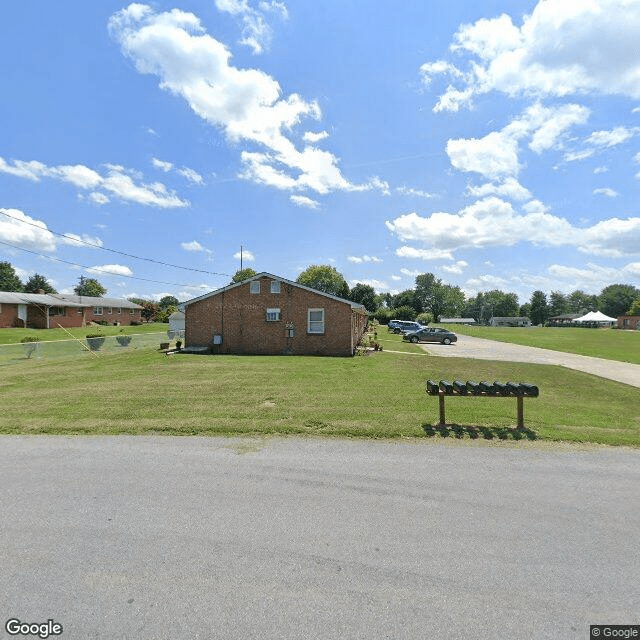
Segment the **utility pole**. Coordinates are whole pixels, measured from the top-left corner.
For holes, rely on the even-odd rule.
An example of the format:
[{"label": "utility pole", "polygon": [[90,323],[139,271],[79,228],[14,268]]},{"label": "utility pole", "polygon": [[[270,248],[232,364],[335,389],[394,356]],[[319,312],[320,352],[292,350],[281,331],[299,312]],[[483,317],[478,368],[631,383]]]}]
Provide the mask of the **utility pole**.
[{"label": "utility pole", "polygon": [[240,269],[242,272],[243,264],[243,248],[241,244],[240,257]]}]

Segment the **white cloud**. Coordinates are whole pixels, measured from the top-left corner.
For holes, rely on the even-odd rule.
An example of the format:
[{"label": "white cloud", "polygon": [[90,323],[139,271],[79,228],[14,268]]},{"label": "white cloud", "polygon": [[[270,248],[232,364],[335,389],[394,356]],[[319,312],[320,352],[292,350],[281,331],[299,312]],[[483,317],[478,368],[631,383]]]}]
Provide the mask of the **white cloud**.
[{"label": "white cloud", "polygon": [[94,245],[98,247],[102,247],[103,243],[100,238],[86,235],[87,234],[80,235],[72,233],[66,233],[65,237],[61,238],[61,242],[67,245],[79,247],[88,247],[87,243]]},{"label": "white cloud", "polygon": [[532,197],[530,191],[521,185],[518,180],[512,177],[508,177],[500,183],[486,183],[480,186],[471,186],[467,187],[466,195],[474,197],[481,198],[490,195],[500,196],[519,201],[527,200]]},{"label": "white cloud", "polygon": [[308,197],[299,195],[292,195],[289,200],[298,206],[314,209],[319,208],[320,204],[319,202]]},{"label": "white cloud", "polygon": [[451,48],[465,68],[456,67],[445,61],[426,63],[421,69],[425,83],[429,85],[435,73],[448,75],[451,82],[433,110],[455,110],[470,105],[474,96],[496,90],[511,96],[529,95],[562,97],[573,94],[597,93],[640,98],[640,50],[635,45],[640,27],[640,3],[633,0],[540,0],[529,15],[525,15],[520,26],[514,24],[511,17],[505,14],[493,19],[482,19],[472,24],[463,24],[455,35]]},{"label": "white cloud", "polygon": [[241,260],[248,262],[254,262],[256,259],[254,254],[250,251],[246,249],[243,249],[242,252],[236,252],[232,257],[237,260]]},{"label": "white cloud", "polygon": [[[109,26],[111,34],[120,44],[123,54],[133,61],[139,73],[158,75],[161,88],[185,99],[195,113],[205,121],[223,130],[228,140],[234,143],[246,142],[262,147],[262,151],[243,151],[241,155],[243,166],[241,177],[284,190],[313,190],[322,194],[335,190],[360,191],[384,187],[373,179],[362,185],[354,185],[343,177],[337,165],[338,159],[330,153],[306,145],[300,150],[290,138],[294,129],[304,118],[320,119],[320,106],[314,101],[310,102],[295,93],[283,99],[280,85],[274,78],[257,69],[233,67],[230,63],[231,55],[226,46],[207,34],[196,16],[177,9],[164,13],[156,13],[147,5],[133,4],[110,17]],[[243,13],[249,8],[245,2],[229,1],[224,3],[224,11]],[[279,3],[266,3],[272,10]]]},{"label": "white cloud", "polygon": [[241,44],[249,46],[255,54],[261,53],[270,45],[272,37],[272,29],[266,21],[266,13],[278,14],[285,20],[288,16],[288,12],[284,3],[275,1],[260,1],[259,9],[252,9],[246,0],[215,0],[216,7],[220,11],[229,13],[240,18],[242,22],[242,35]]},{"label": "white cloud", "polygon": [[372,256],[364,255],[362,256],[347,256],[347,260],[355,264],[370,263],[380,263],[384,261],[378,257]]},{"label": "white cloud", "polygon": [[629,129],[623,126],[618,126],[611,130],[606,130],[593,132],[587,139],[585,143],[599,147],[612,147],[623,143],[631,139],[638,132],[637,128]]},{"label": "white cloud", "polygon": [[[414,278],[422,274],[422,271],[418,270],[410,270],[405,268],[401,268],[400,271],[401,274],[406,277],[410,277]],[[402,278],[397,278],[400,279]]]},{"label": "white cloud", "polygon": [[173,164],[170,162],[160,160],[156,158],[153,158],[152,161],[153,166],[165,172],[169,172],[173,167]]},{"label": "white cloud", "polygon": [[608,197],[614,198],[618,196],[618,192],[610,188],[598,188],[594,190],[593,189],[593,194],[596,195],[604,195]]},{"label": "white cloud", "polygon": [[47,225],[43,222],[32,218],[20,210],[12,209],[0,208],[0,214],[0,239],[5,242],[23,248],[32,250],[53,251],[56,249],[56,237],[47,229]]},{"label": "white cloud", "polygon": [[[188,207],[188,202],[180,199],[174,192],[170,192],[163,184],[157,182],[150,184],[137,184],[133,179],[140,180],[140,174],[135,171],[128,170],[119,165],[105,164],[106,175],[102,175],[94,170],[82,165],[62,165],[50,167],[42,163],[34,161],[29,162],[15,161],[11,165],[0,157],[0,172],[19,177],[37,181],[45,177],[56,179],[69,183],[80,189],[88,190],[99,189],[126,201],[163,208]],[[93,190],[89,197],[95,204],[104,204],[109,198],[100,192]]]},{"label": "white cloud", "polygon": [[329,134],[325,131],[320,132],[316,133],[308,131],[304,133],[303,138],[304,141],[313,144],[318,142],[329,137]]},{"label": "white cloud", "polygon": [[191,183],[200,185],[204,184],[204,178],[196,171],[190,168],[186,167],[181,168],[176,171],[184,177]]},{"label": "white cloud", "polygon": [[199,252],[204,251],[204,248],[198,241],[194,240],[190,242],[184,242],[180,244],[181,248],[187,251],[192,252]]},{"label": "white cloud", "polygon": [[354,279],[349,281],[349,286],[353,287],[357,284],[361,284],[370,286],[378,293],[388,291],[389,287],[387,283],[383,281],[376,279]]},{"label": "white cloud", "polygon": [[[419,249],[407,246],[402,246],[396,250],[396,255],[399,257],[414,259],[419,259],[427,261],[430,260],[453,259],[453,255],[451,251],[434,248],[432,249]],[[388,225],[394,225],[400,218],[392,223],[386,223],[390,230],[394,231],[395,225],[393,229]],[[400,221],[398,228],[402,225],[404,221]],[[417,214],[409,214],[413,216]]]},{"label": "white cloud", "polygon": [[640,218],[617,219],[611,218],[585,228],[576,227],[564,218],[552,215],[540,201],[531,201],[523,207],[524,214],[518,214],[511,204],[495,197],[489,197],[478,201],[456,213],[436,212],[427,217],[422,217],[415,213],[406,214],[385,223],[388,229],[402,241],[417,241],[426,245],[426,249],[415,249],[405,246],[396,251],[398,256],[430,259],[439,252],[447,254],[446,258],[451,258],[453,251],[469,247],[479,248],[484,247],[513,246],[521,241],[546,246],[573,246],[587,253],[613,257],[640,254]]},{"label": "white cloud", "polygon": [[604,166],[599,166],[601,167],[596,167],[593,171],[593,173],[597,175],[600,174],[605,173],[609,171],[608,167]]},{"label": "white cloud", "polygon": [[87,269],[87,273],[88,272],[95,275],[103,275],[132,276],[133,274],[132,270],[128,267],[123,265],[113,264],[105,264],[107,265],[94,266]]},{"label": "white cloud", "polygon": [[403,186],[396,188],[396,192],[406,195],[418,197],[423,198],[431,198],[435,196],[427,191],[407,187]]},{"label": "white cloud", "polygon": [[572,126],[586,122],[590,111],[581,105],[569,104],[551,108],[536,103],[527,108],[519,117],[514,119],[500,131],[493,131],[482,138],[458,139],[450,139],[447,143],[446,150],[453,167],[461,171],[478,173],[492,180],[500,180],[513,186],[513,182],[507,183],[507,178],[517,176],[521,167],[519,160],[520,141],[528,138],[531,150],[538,154],[550,149],[561,146],[565,135]]},{"label": "white cloud", "polygon": [[455,274],[460,274],[468,267],[468,263],[463,260],[460,260],[451,265],[445,265],[441,266],[442,270],[448,273]]}]

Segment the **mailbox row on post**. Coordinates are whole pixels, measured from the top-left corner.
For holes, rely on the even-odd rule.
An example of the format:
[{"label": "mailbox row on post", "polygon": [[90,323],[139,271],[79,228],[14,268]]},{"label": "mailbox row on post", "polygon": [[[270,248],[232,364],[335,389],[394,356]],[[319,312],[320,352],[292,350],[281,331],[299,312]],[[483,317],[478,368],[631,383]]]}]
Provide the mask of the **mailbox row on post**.
[{"label": "mailbox row on post", "polygon": [[471,381],[463,382],[459,380],[455,380],[451,382],[447,380],[442,380],[438,383],[432,380],[427,380],[427,393],[430,395],[439,395],[441,391],[445,395],[464,395],[518,397],[539,397],[539,390],[537,386],[531,384],[510,382],[502,383],[497,381],[493,382],[483,381],[479,382]]}]

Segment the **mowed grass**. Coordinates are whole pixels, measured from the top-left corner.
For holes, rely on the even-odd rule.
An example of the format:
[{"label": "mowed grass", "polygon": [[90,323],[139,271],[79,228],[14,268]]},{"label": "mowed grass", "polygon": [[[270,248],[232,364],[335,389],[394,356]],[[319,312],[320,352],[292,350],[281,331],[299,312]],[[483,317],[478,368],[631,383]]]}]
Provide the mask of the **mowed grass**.
[{"label": "mowed grass", "polygon": [[19,344],[23,338],[36,336],[42,341],[54,341],[71,339],[69,334],[75,338],[83,340],[88,333],[101,333],[107,336],[126,335],[146,333],[166,332],[169,327],[168,323],[144,323],[146,324],[123,326],[90,325],[82,327],[64,329],[60,328],[42,329],[0,328],[0,344]]},{"label": "mowed grass", "polygon": [[632,363],[640,364],[640,331],[627,331],[607,328],[601,329],[592,329],[573,327],[552,327],[506,328],[481,326],[477,327],[462,325],[445,325],[452,331],[459,334],[541,348]]},{"label": "mowed grass", "polygon": [[640,395],[637,388],[553,366],[434,357],[414,352],[392,353],[385,343],[384,351],[353,358],[163,355],[152,349],[74,361],[48,362],[28,361],[5,368],[0,379],[0,433],[33,434],[152,434],[194,435],[235,434],[306,434],[381,438],[474,437],[494,439],[524,437],[516,432],[516,399],[508,398],[447,397],[447,429],[438,429],[438,398],[425,394],[425,381],[430,378],[526,381],[540,386],[540,397],[524,400],[526,437],[640,446]]}]

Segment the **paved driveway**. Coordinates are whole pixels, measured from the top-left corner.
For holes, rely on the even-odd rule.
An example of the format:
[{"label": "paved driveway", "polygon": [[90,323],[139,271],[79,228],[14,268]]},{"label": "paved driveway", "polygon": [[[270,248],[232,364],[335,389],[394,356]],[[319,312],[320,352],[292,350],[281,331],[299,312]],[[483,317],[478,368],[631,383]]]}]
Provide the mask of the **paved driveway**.
[{"label": "paved driveway", "polygon": [[640,388],[640,365],[615,361],[508,343],[467,336],[458,334],[458,341],[452,345],[430,344],[420,344],[429,354],[446,357],[459,357],[559,365],[635,386]]},{"label": "paved driveway", "polygon": [[46,622],[49,618],[63,625],[61,640],[246,640],[459,639],[586,640],[590,624],[640,623],[640,451],[622,448],[582,447],[545,443],[494,445],[435,442],[377,442],[333,439],[1,436],[0,441],[0,611],[3,639],[5,621]]}]

